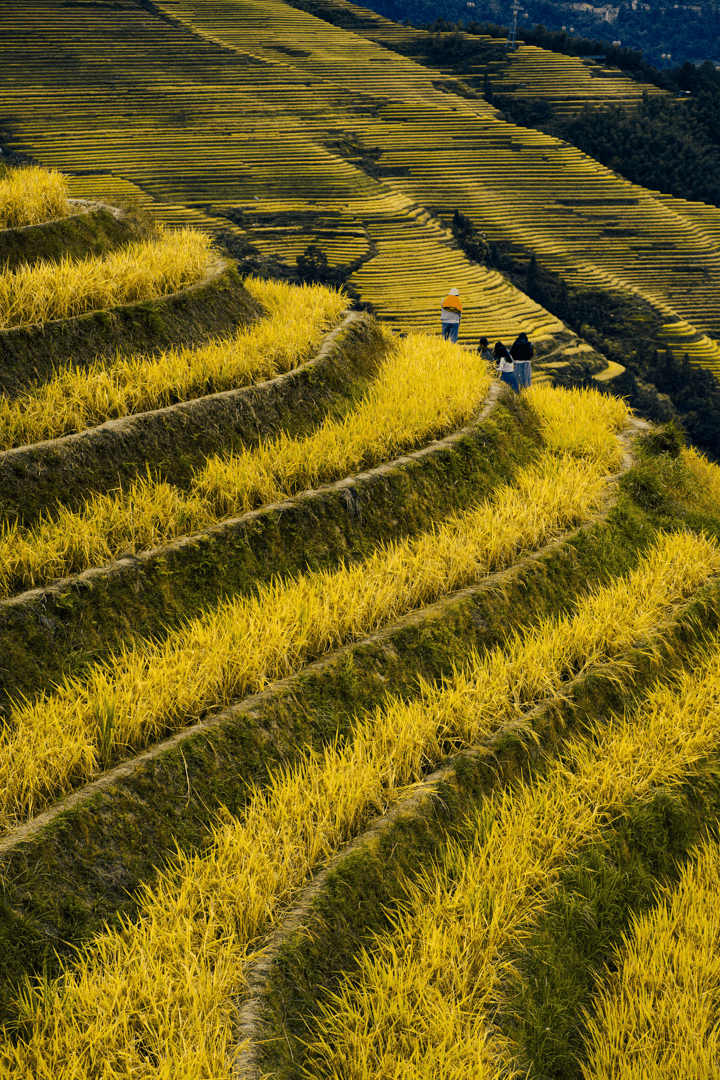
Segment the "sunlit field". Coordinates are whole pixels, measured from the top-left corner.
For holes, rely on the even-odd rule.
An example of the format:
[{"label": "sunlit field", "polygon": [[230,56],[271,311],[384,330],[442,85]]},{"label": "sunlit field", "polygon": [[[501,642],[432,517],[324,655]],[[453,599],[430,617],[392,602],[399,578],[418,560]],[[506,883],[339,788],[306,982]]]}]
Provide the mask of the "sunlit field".
[{"label": "sunlit field", "polygon": [[0,229],[24,227],[67,216],[70,212],[66,177],[56,170],[47,170],[38,166],[29,166],[0,172]]},{"label": "sunlit field", "polygon": [[0,330],[74,317],[90,311],[167,295],[201,280],[215,261],[210,246],[211,238],[192,229],[167,233],[159,239],[137,242],[102,258],[89,257],[80,261],[40,262],[0,274]]}]

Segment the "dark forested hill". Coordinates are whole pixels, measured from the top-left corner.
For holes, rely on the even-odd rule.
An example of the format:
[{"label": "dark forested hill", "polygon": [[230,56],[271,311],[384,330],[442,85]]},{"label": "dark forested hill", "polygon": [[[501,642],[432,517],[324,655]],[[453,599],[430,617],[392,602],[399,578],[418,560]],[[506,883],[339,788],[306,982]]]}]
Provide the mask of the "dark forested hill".
[{"label": "dark forested hill", "polygon": [[[520,17],[521,28],[542,24],[547,30],[609,43],[619,41],[624,48],[641,51],[645,60],[657,67],[662,68],[689,62],[697,64],[707,61],[720,65],[720,5],[707,1],[692,5],[663,2],[582,5],[558,2],[554,0],[528,0],[522,5]],[[415,26],[425,25],[439,19],[454,22],[488,22],[507,27],[511,16],[511,0],[476,0],[472,3],[462,0],[369,0],[364,6],[395,21],[409,20]]]}]

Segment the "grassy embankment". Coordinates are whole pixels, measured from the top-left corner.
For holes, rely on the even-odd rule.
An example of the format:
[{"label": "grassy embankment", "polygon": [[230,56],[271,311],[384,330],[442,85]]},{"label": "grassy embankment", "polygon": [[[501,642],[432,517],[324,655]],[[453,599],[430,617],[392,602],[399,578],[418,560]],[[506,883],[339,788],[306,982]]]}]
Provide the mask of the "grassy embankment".
[{"label": "grassy embankment", "polygon": [[[561,750],[558,763],[536,749],[538,736],[547,747],[547,730],[521,728],[490,744],[491,757],[478,768],[462,758],[439,786],[434,802],[385,830],[385,836],[342,862],[304,919],[312,936],[298,933],[281,949],[266,1002],[273,1020],[257,1037],[270,1040],[267,1062],[274,1076],[367,1076],[408,1067],[425,1074],[499,1076],[530,1067],[532,1076],[584,1076],[582,1036],[596,978],[638,913],[652,907],[662,882],[673,882],[695,839],[717,827],[717,641],[710,636],[718,626],[717,547],[707,564],[711,582],[675,628],[664,599],[620,666],[590,670],[587,690],[566,689],[556,716],[583,735]],[[669,459],[654,438],[625,482],[626,491],[654,510],[684,507],[681,520],[718,534],[720,522],[720,472],[690,451]],[[557,818],[557,836],[544,816],[538,831],[524,815],[531,802]],[[664,1056],[666,1043],[644,1028],[643,1053]],[[591,832],[560,838],[575,814],[591,824]],[[646,577],[655,590],[668,572],[657,564]],[[542,664],[543,651],[528,642],[528,665]],[[620,639],[625,615],[605,609]],[[657,678],[672,680],[643,698],[643,687]],[[309,1058],[305,1058],[309,1024],[318,1023]],[[549,803],[547,775],[563,779]],[[579,762],[589,762],[605,779],[597,783]],[[550,722],[550,749],[558,739],[558,718]],[[659,547],[687,542],[677,534],[659,542]],[[625,1001],[625,1015],[648,1015]],[[624,602],[633,605],[631,580],[627,580]],[[507,778],[493,796],[499,773]],[[467,830],[467,813],[479,823]],[[518,761],[525,779],[518,790]],[[522,666],[512,686],[526,674]]]},{"label": "grassy embankment", "polygon": [[315,286],[296,287],[248,278],[243,285],[264,312],[264,320],[240,328],[231,336],[196,347],[173,347],[155,356],[139,354],[117,357],[112,363],[98,359],[85,370],[69,367],[59,371],[50,381],[29,390],[18,400],[3,398],[0,404],[0,450],[53,439],[119,418],[251,384],[287,372],[314,354],[328,330],[337,322],[347,303],[341,293]]},{"label": "grassy embankment", "polygon": [[[567,476],[565,479],[565,483],[561,484],[560,486],[565,494],[565,498],[567,499],[571,493],[575,481],[571,481],[569,485]],[[606,467],[600,456],[600,461],[596,463],[596,468],[603,472]],[[329,770],[328,774],[335,772],[335,769],[330,759],[328,759]],[[322,767],[323,758],[321,758],[316,760],[318,761],[318,766]],[[513,493],[512,488],[508,493],[508,498],[512,498]],[[580,433],[581,429],[582,417],[580,418],[581,422],[578,427],[578,433]],[[527,494],[524,499],[521,499],[522,504],[527,502]],[[615,453],[612,447],[612,441],[610,447],[611,453]],[[263,813],[261,818],[267,818],[267,814]],[[536,517],[536,511],[534,514],[530,510],[531,516]],[[290,782],[293,782],[297,783],[297,781],[293,781],[290,777]],[[352,789],[353,784],[351,780],[350,785]],[[536,475],[532,479],[536,481]],[[273,797],[271,792],[270,798],[272,799]],[[425,557],[425,563],[427,563],[427,559]],[[582,434],[585,434],[584,430]],[[536,528],[536,521],[535,523],[534,522]],[[331,753],[336,753],[335,751]],[[216,966],[216,971],[218,970]],[[575,436],[578,437],[578,435]],[[504,545],[507,546],[507,544]],[[331,754],[330,757],[331,759]],[[312,765],[312,760],[311,763]]]},{"label": "grassy embankment", "polygon": [[217,335],[203,345],[174,347],[155,356],[142,353],[108,359],[96,357],[89,370],[62,368],[48,382],[27,389],[19,398],[2,398],[0,430],[10,452],[0,453],[0,498],[6,519],[26,527],[59,505],[74,511],[85,505],[91,493],[120,492],[139,478],[169,479],[182,488],[211,455],[253,445],[284,429],[295,434],[313,429],[327,415],[359,397],[388,347],[378,327],[365,317],[347,316],[326,341],[324,336],[339,319],[345,304],[339,294],[312,287],[298,289],[255,281],[252,292],[238,281],[237,290],[257,316],[248,324],[248,310],[236,317],[231,335]]}]

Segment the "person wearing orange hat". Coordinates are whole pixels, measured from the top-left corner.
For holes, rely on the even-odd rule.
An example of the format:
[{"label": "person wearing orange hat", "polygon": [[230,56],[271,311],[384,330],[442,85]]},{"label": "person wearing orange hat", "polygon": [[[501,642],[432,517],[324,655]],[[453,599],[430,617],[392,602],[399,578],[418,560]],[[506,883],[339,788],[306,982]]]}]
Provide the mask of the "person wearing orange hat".
[{"label": "person wearing orange hat", "polygon": [[457,342],[460,322],[463,308],[458,289],[453,287],[442,301],[441,306],[441,319],[442,337],[453,342]]}]

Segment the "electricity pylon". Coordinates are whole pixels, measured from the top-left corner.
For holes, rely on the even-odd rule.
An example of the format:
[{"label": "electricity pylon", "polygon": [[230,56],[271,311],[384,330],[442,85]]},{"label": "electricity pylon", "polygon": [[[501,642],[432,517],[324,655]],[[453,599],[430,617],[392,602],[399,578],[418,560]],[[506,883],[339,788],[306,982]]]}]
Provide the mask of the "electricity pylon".
[{"label": "electricity pylon", "polygon": [[513,51],[516,49],[517,22],[518,17],[518,13],[521,9],[518,0],[513,0],[513,5],[512,9],[513,17],[512,25],[506,42],[506,47]]}]

